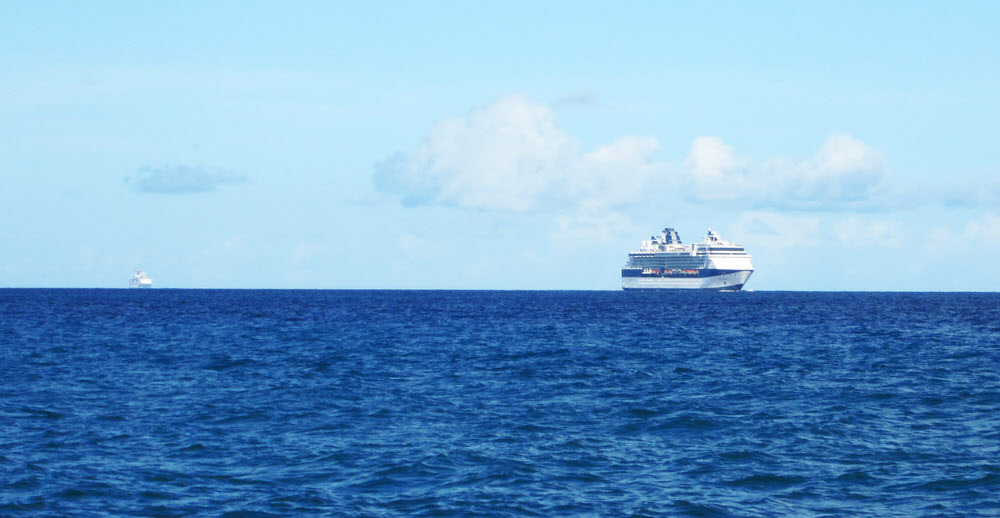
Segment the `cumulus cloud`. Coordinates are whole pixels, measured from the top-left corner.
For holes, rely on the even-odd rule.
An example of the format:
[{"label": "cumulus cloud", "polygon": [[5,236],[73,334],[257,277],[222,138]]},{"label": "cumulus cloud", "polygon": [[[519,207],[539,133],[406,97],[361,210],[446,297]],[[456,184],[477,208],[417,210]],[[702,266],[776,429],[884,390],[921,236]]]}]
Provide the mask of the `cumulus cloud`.
[{"label": "cumulus cloud", "polygon": [[886,173],[882,155],[852,136],[835,134],[827,138],[813,158],[796,160],[778,157],[768,159],[756,164],[748,158],[738,157],[732,149],[717,137],[699,137],[694,140],[685,163],[688,183],[692,196],[701,201],[729,201],[754,206],[811,209],[856,203],[867,200],[877,191]]},{"label": "cumulus cloud", "polygon": [[878,169],[882,167],[882,156],[860,141],[849,135],[836,134],[829,137],[816,155],[816,165],[818,170],[833,174],[850,174],[860,171],[869,171]]},{"label": "cumulus cloud", "polygon": [[125,181],[135,192],[180,195],[213,191],[227,185],[245,182],[249,179],[245,176],[225,171],[207,169],[199,167],[177,166],[154,168],[146,166],[139,169],[134,177],[127,177]]},{"label": "cumulus cloud", "polygon": [[572,207],[589,212],[610,210],[641,201],[723,202],[745,208],[825,209],[866,204],[880,187],[887,172],[882,155],[853,136],[836,134],[828,137],[813,156],[805,159],[769,158],[758,162],[743,156],[716,136],[695,137],[686,158],[673,164],[655,159],[660,144],[653,137],[625,136],[591,151],[581,151],[577,142],[557,126],[552,110],[518,97],[503,97],[462,117],[435,124],[412,153],[396,153],[375,164],[373,180],[379,190],[399,196],[405,205],[442,205],[485,210],[523,212],[541,208]]},{"label": "cumulus cloud", "polygon": [[593,210],[623,204],[641,197],[645,185],[653,178],[663,173],[663,165],[655,162],[653,156],[659,146],[655,138],[626,136],[583,156],[573,164],[567,179],[564,192],[571,196],[582,208]]},{"label": "cumulus cloud", "polygon": [[703,136],[694,139],[687,159],[684,163],[695,178],[719,178],[738,173],[745,168],[750,161],[744,158],[737,158],[732,148],[725,144],[719,137]]},{"label": "cumulus cloud", "polygon": [[462,119],[444,121],[434,126],[413,153],[393,155],[375,165],[374,183],[380,190],[396,194],[408,205],[438,204],[477,209],[523,212],[550,203],[571,203],[606,204],[623,202],[636,194],[635,188],[619,184],[648,174],[652,151],[658,146],[652,138],[625,137],[585,155],[579,153],[577,143],[557,127],[552,110],[517,97],[505,97],[472,112]]}]

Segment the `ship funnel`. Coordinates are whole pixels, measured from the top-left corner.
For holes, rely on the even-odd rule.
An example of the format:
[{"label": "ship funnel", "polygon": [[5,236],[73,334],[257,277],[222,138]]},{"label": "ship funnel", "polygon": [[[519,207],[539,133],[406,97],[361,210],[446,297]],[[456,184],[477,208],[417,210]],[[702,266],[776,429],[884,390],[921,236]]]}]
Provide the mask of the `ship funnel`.
[{"label": "ship funnel", "polygon": [[663,244],[681,244],[681,239],[680,241],[679,234],[672,228],[664,228],[662,234]]}]

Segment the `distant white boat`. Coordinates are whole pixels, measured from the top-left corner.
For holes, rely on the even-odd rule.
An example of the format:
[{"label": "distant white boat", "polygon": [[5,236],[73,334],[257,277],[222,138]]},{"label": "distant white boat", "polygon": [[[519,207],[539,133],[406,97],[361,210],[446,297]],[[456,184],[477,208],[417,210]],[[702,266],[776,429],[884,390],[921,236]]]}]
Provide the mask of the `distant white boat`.
[{"label": "distant white boat", "polygon": [[136,270],[135,274],[130,278],[129,283],[129,288],[152,288],[152,280],[141,270]]}]

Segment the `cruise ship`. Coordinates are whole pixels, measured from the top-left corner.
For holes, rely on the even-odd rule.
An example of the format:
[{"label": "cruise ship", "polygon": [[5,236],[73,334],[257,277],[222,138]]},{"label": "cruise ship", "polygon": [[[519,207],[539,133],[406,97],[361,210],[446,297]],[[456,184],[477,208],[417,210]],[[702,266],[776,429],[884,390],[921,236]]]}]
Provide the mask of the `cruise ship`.
[{"label": "cruise ship", "polygon": [[129,283],[129,288],[152,288],[152,280],[141,270],[137,270],[134,275],[130,278]]},{"label": "cruise ship", "polygon": [[660,235],[643,241],[640,250],[628,253],[628,261],[622,269],[622,288],[626,290],[639,289],[689,289],[735,291],[741,290],[754,270],[750,256],[742,246],[722,240],[718,234],[709,229],[703,243],[683,245],[678,234],[673,228],[665,228]]}]

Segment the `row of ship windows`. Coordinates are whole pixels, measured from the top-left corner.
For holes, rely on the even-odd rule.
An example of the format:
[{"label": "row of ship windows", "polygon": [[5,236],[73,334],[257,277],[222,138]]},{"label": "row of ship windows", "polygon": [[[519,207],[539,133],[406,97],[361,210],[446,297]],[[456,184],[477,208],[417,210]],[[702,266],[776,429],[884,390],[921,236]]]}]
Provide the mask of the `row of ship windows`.
[{"label": "row of ship windows", "polygon": [[[734,251],[730,252],[722,251],[698,251],[696,255],[691,257],[702,257],[712,255],[749,255],[744,251]],[[657,257],[658,254],[646,252],[647,253],[633,253],[628,255],[635,257]],[[672,255],[666,257],[672,257],[679,258],[689,256],[686,254],[684,255]],[[661,254],[659,257],[663,257]]]},{"label": "row of ship windows", "polygon": [[630,266],[636,267],[671,268],[700,268],[705,266],[705,263],[698,262],[700,263],[634,263]]},{"label": "row of ship windows", "polygon": [[669,257],[650,257],[634,257],[631,259],[638,261],[656,261],[663,262],[661,261],[682,262],[703,262],[705,257],[697,256]]}]

